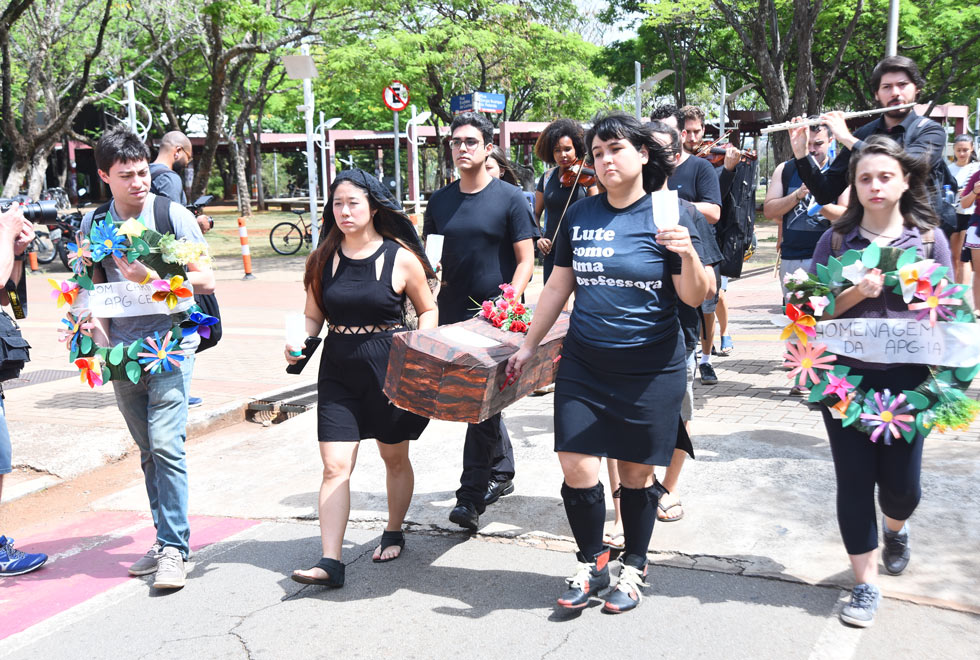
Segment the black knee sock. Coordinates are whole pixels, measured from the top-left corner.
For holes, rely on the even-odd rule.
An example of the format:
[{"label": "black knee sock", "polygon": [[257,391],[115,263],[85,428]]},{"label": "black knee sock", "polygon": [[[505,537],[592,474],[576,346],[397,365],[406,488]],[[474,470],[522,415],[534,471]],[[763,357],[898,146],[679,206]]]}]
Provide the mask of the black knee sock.
[{"label": "black knee sock", "polygon": [[625,554],[646,557],[656,518],[656,505],[660,493],[655,485],[649,488],[635,489],[623,487],[620,503],[623,522],[625,541]]},{"label": "black knee sock", "polygon": [[602,549],[602,536],[606,510],[605,506],[603,484],[599,483],[591,488],[580,489],[572,488],[563,482],[561,493],[570,527],[580,552],[584,555],[587,561],[591,561]]}]

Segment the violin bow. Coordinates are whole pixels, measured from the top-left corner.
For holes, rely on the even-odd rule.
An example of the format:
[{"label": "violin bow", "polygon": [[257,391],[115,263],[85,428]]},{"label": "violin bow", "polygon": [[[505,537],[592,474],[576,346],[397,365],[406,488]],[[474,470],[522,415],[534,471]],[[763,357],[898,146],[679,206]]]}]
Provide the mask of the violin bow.
[{"label": "violin bow", "polygon": [[574,195],[576,186],[577,186],[581,176],[583,168],[585,167],[585,162],[583,158],[578,170],[569,195],[562,213],[553,233],[550,239],[553,243],[557,235],[571,201],[571,199]]}]

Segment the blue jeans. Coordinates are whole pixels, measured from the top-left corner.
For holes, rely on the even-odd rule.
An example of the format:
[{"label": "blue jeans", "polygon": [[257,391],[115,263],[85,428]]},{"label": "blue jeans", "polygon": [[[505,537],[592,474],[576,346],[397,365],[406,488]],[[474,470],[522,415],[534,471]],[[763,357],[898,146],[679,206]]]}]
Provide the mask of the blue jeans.
[{"label": "blue jeans", "polygon": [[164,547],[177,547],[186,560],[189,552],[188,487],[185,446],[189,388],[195,357],[191,355],[185,358],[178,370],[156,374],[144,373],[136,385],[128,380],[112,381],[118,408],[122,414],[133,438],[140,450],[142,467],[154,525],[157,531],[157,541]]},{"label": "blue jeans", "polygon": [[12,457],[10,436],[6,420],[2,389],[0,389],[0,476],[12,472]]}]

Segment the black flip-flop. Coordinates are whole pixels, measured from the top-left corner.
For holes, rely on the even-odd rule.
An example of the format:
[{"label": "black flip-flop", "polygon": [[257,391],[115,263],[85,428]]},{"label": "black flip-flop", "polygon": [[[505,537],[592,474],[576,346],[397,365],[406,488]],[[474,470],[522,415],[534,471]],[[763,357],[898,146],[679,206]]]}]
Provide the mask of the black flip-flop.
[{"label": "black flip-flop", "polygon": [[[403,531],[384,531],[380,540],[380,547],[382,555],[386,549],[395,546],[399,546],[400,550],[404,550],[405,544],[405,540]],[[374,563],[384,563],[395,560],[401,556],[401,551],[398,555],[389,559],[384,559],[380,557],[372,559]]]},{"label": "black flip-flop", "polygon": [[294,573],[291,576],[292,580],[304,584],[323,586],[333,588],[339,588],[344,585],[345,575],[345,565],[337,560],[325,557],[320,559],[313,568],[319,568],[327,574],[327,578],[314,578]]}]

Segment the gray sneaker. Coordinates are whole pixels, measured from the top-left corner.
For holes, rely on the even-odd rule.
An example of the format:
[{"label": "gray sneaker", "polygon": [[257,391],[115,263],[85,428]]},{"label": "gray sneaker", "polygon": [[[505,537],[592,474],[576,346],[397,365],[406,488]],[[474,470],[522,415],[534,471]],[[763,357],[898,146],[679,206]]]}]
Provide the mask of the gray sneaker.
[{"label": "gray sneaker", "polygon": [[840,619],[844,622],[851,625],[864,628],[871,626],[874,622],[875,614],[880,602],[880,592],[873,584],[863,583],[855,586],[849,603],[843,607],[840,613]]},{"label": "gray sneaker", "polygon": [[156,541],[151,548],[137,561],[128,568],[129,574],[133,576],[140,576],[150,574],[157,571],[158,559],[163,546]]},{"label": "gray sneaker", "polygon": [[161,553],[158,558],[158,567],[153,587],[157,589],[178,589],[184,587],[185,583],[185,570],[184,561],[179,550],[171,545],[163,548]]}]

